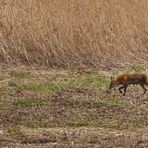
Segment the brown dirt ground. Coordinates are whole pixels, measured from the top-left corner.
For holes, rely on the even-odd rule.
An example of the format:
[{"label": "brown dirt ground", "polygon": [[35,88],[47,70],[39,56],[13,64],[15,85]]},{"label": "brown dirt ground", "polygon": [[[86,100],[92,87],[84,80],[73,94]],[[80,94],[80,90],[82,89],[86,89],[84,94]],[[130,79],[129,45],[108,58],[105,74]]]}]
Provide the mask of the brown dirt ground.
[{"label": "brown dirt ground", "polygon": [[62,70],[52,70],[44,68],[38,68],[21,67],[17,68],[8,68],[0,70],[0,145],[4,147],[6,146],[17,147],[93,147],[148,147],[148,98],[147,94],[143,97],[137,98],[137,97],[141,90],[138,86],[133,87],[129,87],[126,97],[123,97],[119,95],[118,91],[114,91],[110,94],[105,94],[104,92],[108,84],[108,75],[113,74],[110,72],[80,72],[82,73]]}]

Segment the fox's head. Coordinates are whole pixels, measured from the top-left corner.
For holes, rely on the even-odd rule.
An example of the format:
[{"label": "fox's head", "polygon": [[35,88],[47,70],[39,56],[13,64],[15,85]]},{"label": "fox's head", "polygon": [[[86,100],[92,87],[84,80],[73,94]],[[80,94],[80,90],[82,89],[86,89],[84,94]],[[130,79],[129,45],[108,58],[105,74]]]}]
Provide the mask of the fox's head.
[{"label": "fox's head", "polygon": [[111,89],[115,87],[117,85],[116,78],[115,76],[111,76],[110,79],[110,84],[106,92],[107,92],[107,93],[111,91]]}]

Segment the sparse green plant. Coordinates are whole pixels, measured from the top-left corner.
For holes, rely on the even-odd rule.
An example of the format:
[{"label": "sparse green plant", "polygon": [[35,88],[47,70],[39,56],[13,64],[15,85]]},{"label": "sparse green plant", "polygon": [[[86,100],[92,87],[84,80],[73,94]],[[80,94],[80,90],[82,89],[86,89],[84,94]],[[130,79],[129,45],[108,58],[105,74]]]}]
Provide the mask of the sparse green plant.
[{"label": "sparse green plant", "polygon": [[40,122],[31,121],[24,123],[24,126],[28,128],[36,129],[37,128],[43,128],[44,127],[42,123]]},{"label": "sparse green plant", "polygon": [[110,105],[127,105],[130,103],[128,101],[123,99],[123,98],[109,97],[107,98],[105,98],[97,100],[95,101],[99,102]]},{"label": "sparse green plant", "polygon": [[8,84],[10,87],[17,87],[18,86],[16,82],[14,81],[9,81]]},{"label": "sparse green plant", "polygon": [[25,90],[23,89],[35,91],[49,90],[53,90],[60,89],[58,90],[64,89],[64,85],[59,83],[54,83],[50,82],[44,83],[23,83],[13,81],[9,82],[9,86],[15,87],[16,89],[21,90]]},{"label": "sparse green plant", "polygon": [[7,109],[11,106],[11,102],[6,100],[2,101],[0,101],[0,110]]},{"label": "sparse green plant", "polygon": [[33,75],[27,74],[29,73],[20,72],[18,73],[13,73],[12,77],[13,76],[16,77],[14,78],[18,80],[27,79],[33,79],[34,78]]},{"label": "sparse green plant", "polygon": [[93,144],[100,144],[101,142],[101,138],[100,140],[97,136],[95,137],[91,137],[88,141],[88,143]]},{"label": "sparse green plant", "polygon": [[11,137],[15,138],[15,140],[19,140],[20,138],[21,128],[18,126],[12,126],[14,127],[10,127],[7,129],[8,133],[12,136]]},{"label": "sparse green plant", "polygon": [[96,74],[82,74],[76,77],[71,79],[68,83],[69,87],[73,87],[88,88],[92,88],[96,89],[101,88],[101,89],[105,87],[106,87],[107,83],[107,82],[106,78],[100,75]]},{"label": "sparse green plant", "polygon": [[41,83],[29,83],[25,84],[21,83],[17,83],[16,88],[19,90],[24,90],[24,89],[28,90],[37,91],[44,90],[45,89],[45,85]]},{"label": "sparse green plant", "polygon": [[24,99],[20,99],[16,101],[16,105],[24,106],[28,106],[39,105],[43,105],[46,101],[41,99],[33,98],[26,98]]},{"label": "sparse green plant", "polygon": [[145,71],[145,68],[139,65],[134,64],[132,67],[132,71],[133,70],[136,72],[141,72]]}]

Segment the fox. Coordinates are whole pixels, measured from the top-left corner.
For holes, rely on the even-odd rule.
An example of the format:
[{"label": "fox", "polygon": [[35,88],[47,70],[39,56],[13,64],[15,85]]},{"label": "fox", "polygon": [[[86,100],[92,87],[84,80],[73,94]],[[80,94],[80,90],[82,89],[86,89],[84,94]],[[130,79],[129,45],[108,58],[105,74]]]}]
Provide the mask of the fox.
[{"label": "fox", "polygon": [[145,95],[145,94],[147,90],[145,87],[146,85],[148,88],[148,74],[147,72],[143,73],[138,73],[134,72],[136,73],[126,73],[115,76],[111,76],[110,84],[106,92],[107,92],[107,93],[111,91],[111,89],[117,86],[121,86],[118,89],[121,95],[122,94],[124,96],[126,95],[127,87],[132,84],[135,85],[140,85],[142,87],[143,91],[143,93],[139,96],[144,95]]}]

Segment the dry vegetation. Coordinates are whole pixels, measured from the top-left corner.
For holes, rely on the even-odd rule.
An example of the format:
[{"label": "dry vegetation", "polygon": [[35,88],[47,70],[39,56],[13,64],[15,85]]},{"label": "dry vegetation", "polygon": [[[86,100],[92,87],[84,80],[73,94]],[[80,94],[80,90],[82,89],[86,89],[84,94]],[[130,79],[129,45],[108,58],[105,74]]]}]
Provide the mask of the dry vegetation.
[{"label": "dry vegetation", "polygon": [[0,62],[6,64],[27,64],[31,65],[36,64],[49,66],[53,67],[57,66],[64,67],[83,67],[88,66],[100,68],[103,67],[107,68],[123,67],[129,64],[141,64],[146,67],[148,63],[148,44],[147,42],[148,38],[147,34],[148,30],[148,0],[126,0],[122,1],[112,0],[58,0],[28,0],[24,1],[16,0],[0,0]]}]

